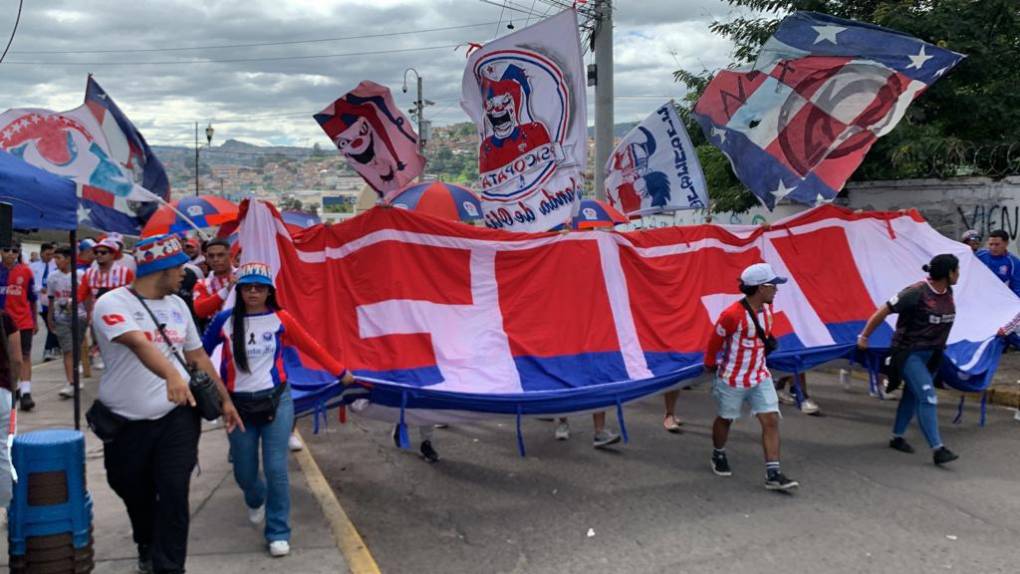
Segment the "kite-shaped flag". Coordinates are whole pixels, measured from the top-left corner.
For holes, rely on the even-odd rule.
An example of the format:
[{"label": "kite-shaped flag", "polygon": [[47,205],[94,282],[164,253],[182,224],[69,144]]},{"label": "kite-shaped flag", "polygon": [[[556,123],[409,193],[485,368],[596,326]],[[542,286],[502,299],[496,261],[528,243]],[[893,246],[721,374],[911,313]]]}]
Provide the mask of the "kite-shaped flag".
[{"label": "kite-shaped flag", "polygon": [[395,103],[388,88],[367,80],[361,82],[356,88],[338,99],[314,116],[316,120],[353,169],[382,197],[388,200],[416,177],[422,173],[425,163],[424,157],[417,151],[418,137],[413,130],[407,117],[403,115]]},{"label": "kite-shaped flag", "polygon": [[728,157],[737,176],[769,209],[782,198],[808,204],[832,200],[862,161],[876,139],[890,132],[903,117],[910,103],[965,56],[883,27],[807,12],[797,12],[784,19],[773,36],[765,43],[752,71],[721,71],[713,78],[693,111],[707,138]]},{"label": "kite-shaped flag", "polygon": [[607,195],[612,206],[629,216],[638,216],[672,210],[706,208],[708,198],[706,182],[694,146],[671,100],[658,108],[621,140],[605,167]]}]

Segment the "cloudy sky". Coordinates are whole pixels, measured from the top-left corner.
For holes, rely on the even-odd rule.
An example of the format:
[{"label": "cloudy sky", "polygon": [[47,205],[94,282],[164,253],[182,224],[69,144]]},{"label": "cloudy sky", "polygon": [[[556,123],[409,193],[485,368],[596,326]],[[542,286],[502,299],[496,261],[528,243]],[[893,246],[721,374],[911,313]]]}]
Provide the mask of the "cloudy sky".
[{"label": "cloudy sky", "polygon": [[[0,71],[0,110],[12,107],[39,107],[65,111],[82,102],[87,73],[91,72],[153,144],[187,145],[194,140],[194,122],[212,123],[216,131],[214,144],[233,138],[258,144],[329,145],[311,115],[365,78],[390,86],[402,109],[410,108],[414,96],[413,75],[408,95],[400,93],[404,69],[414,66],[424,77],[425,97],[436,103],[425,113],[437,126],[468,120],[458,104],[465,57],[463,48],[456,52],[453,47],[466,41],[483,43],[508,32],[510,21],[518,29],[550,9],[547,0],[196,0],[48,0],[44,2],[26,1],[18,33]],[[722,0],[616,0],[615,5],[616,122],[640,119],[668,97],[681,97],[683,89],[672,81],[672,71],[679,68],[716,70],[730,62],[731,44],[708,31],[711,21],[735,14]],[[18,0],[0,0],[0,37],[5,44],[14,19]]]}]

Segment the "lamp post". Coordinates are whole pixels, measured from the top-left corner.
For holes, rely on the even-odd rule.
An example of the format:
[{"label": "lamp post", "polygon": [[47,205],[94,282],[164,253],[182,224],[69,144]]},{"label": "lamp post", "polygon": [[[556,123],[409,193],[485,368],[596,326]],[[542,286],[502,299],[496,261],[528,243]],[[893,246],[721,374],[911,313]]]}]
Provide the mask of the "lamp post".
[{"label": "lamp post", "polygon": [[[195,193],[196,197],[200,194],[199,177],[199,132],[198,121],[195,124]],[[207,139],[207,146],[211,146],[211,141],[214,134],[214,130],[210,122],[205,130],[205,134]]]},{"label": "lamp post", "polygon": [[423,99],[423,79],[415,68],[409,68],[405,70],[402,91],[406,94],[408,90],[407,79],[408,72],[413,72],[417,80],[417,96],[414,109],[411,112],[416,116],[418,127],[418,150],[420,154],[424,155],[424,149],[427,137],[427,123],[424,118],[424,107],[433,103]]}]

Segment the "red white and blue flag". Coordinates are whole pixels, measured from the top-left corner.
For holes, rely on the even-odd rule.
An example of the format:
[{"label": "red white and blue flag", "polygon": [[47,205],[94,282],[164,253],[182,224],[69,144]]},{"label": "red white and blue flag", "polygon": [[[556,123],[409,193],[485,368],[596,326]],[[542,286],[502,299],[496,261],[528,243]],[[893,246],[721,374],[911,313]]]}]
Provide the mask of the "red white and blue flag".
[{"label": "red white and blue flag", "polygon": [[[266,262],[274,271],[280,302],[330,352],[359,376],[373,381],[369,399],[381,415],[396,418],[401,410],[515,414],[552,414],[609,407],[674,386],[701,374],[708,338],[720,313],[739,298],[738,277],[745,266],[765,260],[790,281],[780,289],[774,305],[774,324],[781,348],[768,358],[770,368],[801,372],[822,362],[855,355],[856,337],[874,310],[905,287],[923,279],[922,265],[937,253],[956,253],[961,261],[961,280],[954,290],[958,310],[947,350],[946,380],[962,389],[977,390],[988,384],[1003,346],[995,331],[1020,310],[1020,300],[971,254],[967,246],[937,234],[917,213],[857,213],[825,205],[763,228],[702,225],[631,232],[519,234],[466,226],[397,209],[377,208],[350,220],[292,238],[272,207],[255,201],[243,208],[240,235],[244,260]],[[873,365],[891,338],[895,317],[878,329],[871,340]],[[318,387],[326,395],[337,387]]]},{"label": "red white and blue flag", "polygon": [[810,12],[797,12],[784,19],[772,37],[765,43],[752,71],[723,70],[716,74],[695,106],[694,115],[710,142],[728,156],[736,176],[770,209],[782,198],[811,205],[834,199],[877,139],[891,131],[901,120],[911,102],[964,58],[964,56],[890,29]]},{"label": "red white and blue flag", "polygon": [[462,107],[475,123],[479,137],[479,181],[476,187],[480,192],[486,227],[514,231],[545,231],[567,223],[575,215],[583,185],[582,173],[587,164],[586,83],[575,10],[565,10],[559,14],[490,42],[470,54],[462,80]]},{"label": "red white and blue flag", "polygon": [[[115,113],[104,107],[106,112],[97,115],[98,104],[95,96],[91,102],[65,112],[26,108],[8,110],[0,115],[0,147],[28,163],[72,180],[77,184],[80,221],[102,230],[136,235],[161,198],[140,183],[145,168],[138,161],[144,158],[146,165],[155,157],[150,154],[142,158],[132,152],[129,138],[115,118],[119,115],[130,126],[119,110]],[[163,170],[153,165],[150,174]],[[143,141],[135,130],[136,141]],[[94,95],[101,92],[93,90]]]}]

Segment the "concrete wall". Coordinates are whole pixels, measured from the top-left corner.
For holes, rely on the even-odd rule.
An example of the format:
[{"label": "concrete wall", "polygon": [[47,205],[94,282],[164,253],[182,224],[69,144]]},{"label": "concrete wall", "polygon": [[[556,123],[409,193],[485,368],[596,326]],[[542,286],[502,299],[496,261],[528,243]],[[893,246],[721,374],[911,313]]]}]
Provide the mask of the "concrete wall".
[{"label": "concrete wall", "polygon": [[1017,237],[1020,230],[1020,177],[1015,176],[996,181],[988,178],[959,178],[951,180],[909,180],[848,184],[849,207],[853,209],[878,210],[889,210],[917,208],[935,229],[950,237],[959,238],[965,230],[973,228],[979,231],[986,237],[989,232],[996,229],[1005,229],[1010,236],[1010,252],[1020,253]]}]

